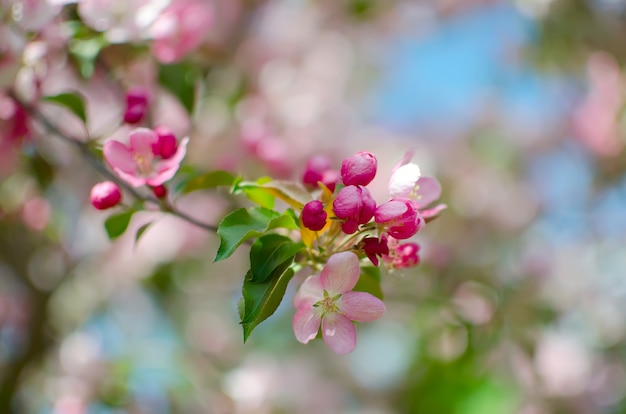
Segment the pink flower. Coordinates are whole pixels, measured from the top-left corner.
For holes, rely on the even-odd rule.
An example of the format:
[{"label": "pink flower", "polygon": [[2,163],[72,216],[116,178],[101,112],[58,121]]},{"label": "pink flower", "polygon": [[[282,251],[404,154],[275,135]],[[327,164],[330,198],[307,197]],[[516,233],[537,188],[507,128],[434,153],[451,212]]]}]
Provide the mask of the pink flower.
[{"label": "pink flower", "polygon": [[420,260],[418,254],[420,247],[417,243],[408,242],[400,244],[397,240],[392,237],[390,237],[388,241],[389,251],[388,255],[383,255],[383,260],[394,268],[406,268],[416,266]]},{"label": "pink flower", "polygon": [[374,216],[374,212],[376,208],[376,203],[369,192],[366,187],[349,185],[340,190],[333,203],[333,210],[337,218],[343,219],[342,230],[347,234],[352,234],[356,232],[359,224],[365,224]]},{"label": "pink flower", "polygon": [[105,181],[97,184],[92,187],[90,195],[90,203],[97,209],[102,210],[114,207],[120,203],[122,195],[118,185],[110,181]]},{"label": "pink flower", "polygon": [[126,109],[124,115],[124,120],[126,123],[133,124],[141,122],[148,110],[148,91],[141,87],[134,87],[129,90],[126,95]]},{"label": "pink flower", "polygon": [[422,225],[423,221],[417,209],[412,201],[406,198],[394,198],[377,207],[374,216],[376,222],[385,226],[388,234],[396,239],[407,239],[416,234]]},{"label": "pink flower", "polygon": [[428,221],[436,217],[443,210],[448,207],[444,204],[439,204],[434,207],[428,209],[424,209],[441,196],[441,185],[435,178],[422,176],[418,165],[408,162],[413,152],[408,152],[403,161],[393,169],[392,175],[389,181],[389,193],[392,198],[407,198],[413,201],[414,204],[423,218]]},{"label": "pink flower", "polygon": [[351,185],[359,185],[366,186],[372,181],[375,176],[377,169],[377,159],[371,152],[362,151],[354,155],[343,160],[341,168],[341,175],[343,182],[346,186]]},{"label": "pink flower", "polygon": [[352,291],[360,276],[360,269],[358,257],[353,252],[342,252],[331,256],[320,275],[311,276],[304,281],[294,299],[296,310],[293,320],[294,333],[298,341],[305,344],[315,338],[321,326],[323,340],[333,351],[339,354],[346,354],[352,352],[356,346],[356,330],[352,321],[361,322],[368,322],[373,321],[381,317],[385,311],[385,305],[381,300],[366,292],[356,292]]},{"label": "pink flower", "polygon": [[310,230],[314,231],[318,231],[323,229],[326,224],[327,220],[327,214],[321,201],[317,200],[314,200],[309,202],[304,206],[301,217],[303,225]]},{"label": "pink flower", "polygon": [[379,261],[377,256],[385,256],[389,254],[389,249],[387,240],[387,236],[383,234],[380,238],[372,237],[366,237],[361,241],[360,246],[370,260],[374,266],[378,266]]},{"label": "pink flower", "polygon": [[177,171],[186,153],[188,138],[182,140],[175,154],[169,159],[162,158],[155,148],[159,148],[159,135],[151,129],[143,128],[137,128],[130,133],[130,145],[128,146],[118,141],[110,140],[105,143],[103,150],[104,156],[107,162],[118,175],[134,187],[145,185],[157,187],[173,177]]},{"label": "pink flower", "polygon": [[152,52],[159,61],[167,64],[179,61],[187,54],[199,46],[212,26],[214,17],[212,9],[206,0],[174,0],[171,5],[164,10],[151,27],[151,34],[154,39],[152,46]]}]

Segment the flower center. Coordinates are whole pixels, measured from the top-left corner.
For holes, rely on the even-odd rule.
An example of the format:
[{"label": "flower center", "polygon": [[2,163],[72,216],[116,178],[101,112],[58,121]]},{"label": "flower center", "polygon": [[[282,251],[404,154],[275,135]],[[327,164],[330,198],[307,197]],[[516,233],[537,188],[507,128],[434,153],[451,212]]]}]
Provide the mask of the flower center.
[{"label": "flower center", "polygon": [[335,313],[339,313],[340,310],[336,302],[341,296],[341,294],[337,295],[334,297],[330,297],[327,291],[324,290],[324,296],[321,300],[314,304],[314,307],[320,307],[323,315]]},{"label": "flower center", "polygon": [[151,173],[152,169],[152,165],[153,157],[151,156],[146,156],[142,154],[133,154],[133,158],[135,161],[138,167],[139,171],[142,175],[148,175]]}]

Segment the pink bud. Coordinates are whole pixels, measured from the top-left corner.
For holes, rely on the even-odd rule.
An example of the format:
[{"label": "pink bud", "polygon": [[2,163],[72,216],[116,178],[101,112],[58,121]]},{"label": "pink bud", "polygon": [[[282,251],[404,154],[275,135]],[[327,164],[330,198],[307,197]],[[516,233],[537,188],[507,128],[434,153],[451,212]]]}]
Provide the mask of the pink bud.
[{"label": "pink bud", "polygon": [[90,195],[90,203],[97,209],[102,210],[114,207],[121,201],[122,195],[118,185],[110,181],[104,181],[93,186]]},{"label": "pink bud", "polygon": [[319,181],[322,181],[324,172],[330,169],[331,165],[330,159],[327,157],[322,155],[318,155],[310,158],[307,162],[305,166],[305,170],[302,177],[302,182],[307,185],[317,187]]},{"label": "pink bud", "polygon": [[364,238],[361,242],[361,247],[374,266],[378,266],[379,262],[377,256],[389,255],[389,248],[387,242],[387,237],[383,234],[380,239],[373,237],[368,237]]},{"label": "pink bud", "polygon": [[359,224],[365,224],[373,217],[376,206],[375,200],[372,197],[367,188],[360,186],[355,186],[351,185],[341,189],[333,203],[333,209],[336,217],[346,220],[342,224],[342,230],[347,234],[352,234],[356,232]]},{"label": "pink bud", "polygon": [[423,221],[412,201],[408,199],[399,198],[395,198],[379,206],[376,210],[374,216],[376,222],[385,226],[390,236],[396,239],[406,239],[412,237],[420,229]]},{"label": "pink bud", "polygon": [[141,122],[147,112],[148,106],[148,93],[143,87],[136,87],[128,90],[126,97],[126,109],[124,115],[124,120],[126,123],[133,124]]},{"label": "pink bud", "polygon": [[157,198],[162,199],[166,197],[168,192],[166,187],[163,185],[160,185],[152,187],[153,193]]},{"label": "pink bud", "polygon": [[390,237],[388,241],[389,249],[389,254],[383,256],[383,259],[393,267],[396,268],[406,268],[418,265],[420,261],[418,254],[420,247],[417,243],[408,242],[408,243],[399,244],[397,240],[392,237]]},{"label": "pink bud", "polygon": [[309,202],[304,206],[301,217],[303,225],[307,228],[314,231],[318,231],[322,229],[326,224],[327,218],[327,214],[322,203],[318,200],[314,200]]},{"label": "pink bud", "polygon": [[178,149],[177,140],[175,136],[172,131],[168,128],[163,126],[157,126],[154,130],[158,137],[158,141],[153,147],[153,151],[154,155],[159,155],[163,159],[169,159],[173,157],[176,153]]},{"label": "pink bud", "polygon": [[372,154],[366,151],[362,151],[352,156],[343,160],[341,168],[341,176],[345,185],[360,185],[364,186],[369,184],[373,179],[377,170],[377,158]]}]

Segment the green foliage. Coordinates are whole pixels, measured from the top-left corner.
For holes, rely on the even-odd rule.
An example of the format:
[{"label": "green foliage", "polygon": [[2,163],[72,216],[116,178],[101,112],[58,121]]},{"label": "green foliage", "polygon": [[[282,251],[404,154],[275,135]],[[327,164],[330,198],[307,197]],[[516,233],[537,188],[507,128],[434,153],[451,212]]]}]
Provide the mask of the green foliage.
[{"label": "green foliage", "polygon": [[277,180],[269,180],[265,179],[254,182],[242,182],[237,185],[233,192],[243,191],[251,200],[262,205],[263,201],[261,197],[263,195],[272,199],[277,198],[285,202],[292,207],[296,209],[301,210],[306,203],[312,200],[310,193],[299,183]]},{"label": "green foliage", "polygon": [[137,244],[140,239],[145,233],[148,228],[154,223],[152,222],[148,222],[140,227],[137,231],[135,235],[135,244]]},{"label": "green foliage", "polygon": [[268,234],[259,238],[252,246],[250,252],[250,263],[251,269],[249,274],[251,282],[261,283],[267,280],[279,266],[291,258],[293,260],[294,257],[305,245],[301,242],[296,243],[289,238],[278,234]]},{"label": "green foliage", "polygon": [[298,225],[289,214],[281,214],[275,211],[260,207],[246,209],[242,208],[234,211],[225,217],[219,224],[217,233],[220,239],[220,243],[215,261],[224,260],[232,255],[239,245],[247,240],[261,235],[269,230],[277,228],[285,228],[295,230],[299,229]]},{"label": "green foliage", "polygon": [[131,219],[136,210],[132,209],[117,213],[112,215],[107,218],[104,224],[107,234],[110,240],[117,238],[123,234],[127,229]]},{"label": "green foliage", "polygon": [[211,189],[222,186],[232,186],[238,181],[238,177],[226,171],[220,170],[216,170],[193,178],[186,182],[182,188],[182,192],[186,194],[194,191]]},{"label": "green foliage", "polygon": [[294,275],[294,271],[290,266],[293,261],[293,257],[278,266],[264,282],[253,282],[251,271],[249,271],[244,282],[242,290],[243,300],[243,306],[241,322],[243,329],[244,342],[246,341],[253,330],[260,323],[273,314],[281,302],[288,284]]},{"label": "green foliage", "polygon": [[352,289],[356,291],[367,292],[378,298],[382,300],[383,298],[383,294],[380,283],[381,283],[381,278],[380,269],[377,267],[371,266],[361,267],[361,274],[359,279],[354,289]]},{"label": "green foliage", "polygon": [[159,83],[167,89],[177,97],[188,112],[192,113],[194,108],[196,96],[196,83],[200,76],[199,71],[196,66],[189,63],[182,62],[170,65],[161,65],[159,71]]},{"label": "green foliage", "polygon": [[44,97],[43,100],[49,102],[62,106],[70,110],[74,114],[78,117],[86,124],[87,120],[85,106],[84,101],[81,95],[77,93],[62,93],[57,95]]}]

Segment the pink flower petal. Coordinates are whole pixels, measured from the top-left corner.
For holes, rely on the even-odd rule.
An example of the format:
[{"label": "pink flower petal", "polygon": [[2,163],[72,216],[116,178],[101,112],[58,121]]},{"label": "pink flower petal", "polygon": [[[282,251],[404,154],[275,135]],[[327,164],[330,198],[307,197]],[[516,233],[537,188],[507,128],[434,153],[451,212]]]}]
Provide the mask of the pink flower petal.
[{"label": "pink flower petal", "polygon": [[439,204],[431,208],[420,211],[421,215],[426,222],[433,220],[441,214],[441,212],[447,208],[447,204]]},{"label": "pink flower petal", "polygon": [[356,330],[354,324],[346,317],[340,314],[327,314],[322,320],[322,335],[325,343],[337,354],[346,354],[352,352],[356,346]]},{"label": "pink flower petal", "polygon": [[358,281],[360,274],[360,269],[358,257],[352,252],[340,252],[330,257],[326,265],[320,275],[321,284],[322,288],[328,292],[331,297],[352,290]]},{"label": "pink flower petal", "polygon": [[421,209],[439,198],[441,194],[442,189],[440,183],[435,178],[431,177],[420,177],[417,183],[419,187],[417,192],[418,196],[417,201]]},{"label": "pink flower petal", "polygon": [[186,148],[190,138],[184,138],[180,143],[176,152],[171,158],[164,160],[157,161],[155,164],[155,172],[148,177],[147,182],[149,185],[154,186],[160,185],[174,177],[179,168],[182,161],[186,154]]},{"label": "pink flower petal", "polygon": [[316,309],[311,307],[309,308],[302,308],[297,310],[293,319],[293,327],[296,338],[301,343],[305,344],[314,339],[317,335],[320,325],[321,316]]},{"label": "pink flower petal", "polygon": [[322,288],[319,275],[315,275],[307,278],[302,284],[295,295],[294,294],[293,303],[294,307],[298,308],[310,307],[323,298],[323,288]]},{"label": "pink flower petal", "polygon": [[103,147],[103,154],[106,161],[113,169],[122,171],[132,175],[138,173],[137,165],[134,159],[131,151],[127,146],[116,140],[108,140]]},{"label": "pink flower petal", "polygon": [[385,305],[381,300],[366,292],[347,292],[340,298],[340,309],[348,319],[359,322],[370,322],[380,318],[384,313],[386,309]]},{"label": "pink flower petal", "polygon": [[146,128],[135,128],[130,134],[130,148],[133,154],[146,158],[151,160],[154,156],[153,148],[158,142],[158,135],[153,130]]}]

